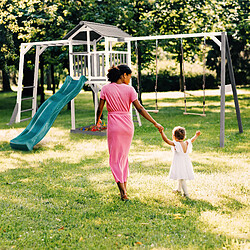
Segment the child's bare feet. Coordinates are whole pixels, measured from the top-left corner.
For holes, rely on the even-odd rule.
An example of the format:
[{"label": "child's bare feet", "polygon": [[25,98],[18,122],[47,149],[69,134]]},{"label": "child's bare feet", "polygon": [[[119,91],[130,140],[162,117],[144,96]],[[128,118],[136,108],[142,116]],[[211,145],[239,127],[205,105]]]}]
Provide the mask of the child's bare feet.
[{"label": "child's bare feet", "polygon": [[181,191],[177,190],[175,190],[172,191],[174,194],[181,195]]}]

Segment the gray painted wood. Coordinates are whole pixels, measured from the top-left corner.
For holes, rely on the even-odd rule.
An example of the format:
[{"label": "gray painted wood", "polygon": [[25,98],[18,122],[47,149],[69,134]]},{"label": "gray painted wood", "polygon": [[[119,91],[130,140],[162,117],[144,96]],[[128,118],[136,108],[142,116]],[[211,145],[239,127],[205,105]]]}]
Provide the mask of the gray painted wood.
[{"label": "gray painted wood", "polygon": [[238,123],[239,133],[243,133],[243,128],[241,120],[240,110],[239,105],[237,94],[236,84],[234,74],[232,62],[230,52],[229,44],[227,36],[226,37],[226,54],[228,66],[230,81],[231,82],[234,99],[235,106],[237,118]]}]

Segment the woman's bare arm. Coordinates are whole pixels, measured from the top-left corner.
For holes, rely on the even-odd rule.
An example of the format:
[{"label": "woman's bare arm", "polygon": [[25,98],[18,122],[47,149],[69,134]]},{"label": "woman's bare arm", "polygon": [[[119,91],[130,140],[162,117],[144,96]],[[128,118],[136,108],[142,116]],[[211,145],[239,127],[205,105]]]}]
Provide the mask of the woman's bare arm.
[{"label": "woman's bare arm", "polygon": [[101,121],[100,117],[101,117],[103,110],[105,102],[105,100],[101,99],[100,100],[99,105],[97,111],[97,117],[96,121],[97,121],[96,125],[99,125]]},{"label": "woman's bare arm", "polygon": [[160,131],[164,128],[152,118],[152,117],[139,102],[140,101],[136,100],[133,103],[133,104],[139,113],[146,119],[152,123],[153,123],[156,128]]}]

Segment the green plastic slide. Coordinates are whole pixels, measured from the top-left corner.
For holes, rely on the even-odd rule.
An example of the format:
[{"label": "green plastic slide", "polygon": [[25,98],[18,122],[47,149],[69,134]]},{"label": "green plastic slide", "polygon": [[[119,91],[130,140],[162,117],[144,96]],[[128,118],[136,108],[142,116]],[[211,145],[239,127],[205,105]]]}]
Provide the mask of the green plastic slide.
[{"label": "green plastic slide", "polygon": [[81,76],[80,80],[74,80],[68,75],[66,79],[62,86],[54,95],[49,98],[41,105],[32,119],[29,124],[22,133],[15,138],[10,141],[10,144],[13,149],[15,149],[27,151],[32,150],[35,145],[42,140],[49,130],[54,122],[59,113],[67,103],[73,99],[81,90],[84,84],[87,80],[86,76]]}]

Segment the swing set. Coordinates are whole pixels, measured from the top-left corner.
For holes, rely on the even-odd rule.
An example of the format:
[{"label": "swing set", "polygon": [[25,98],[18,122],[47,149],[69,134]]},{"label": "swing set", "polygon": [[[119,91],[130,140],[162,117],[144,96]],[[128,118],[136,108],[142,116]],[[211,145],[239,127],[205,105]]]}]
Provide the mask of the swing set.
[{"label": "swing set", "polygon": [[[182,65],[182,77],[184,85],[184,95],[185,115],[195,115],[206,116],[205,111],[205,83],[206,79],[205,75],[206,71],[206,60],[205,56],[206,50],[206,39],[209,38],[215,42],[219,46],[221,53],[221,73],[220,80],[221,80],[220,93],[220,147],[224,147],[225,127],[225,92],[229,85],[226,85],[226,66],[227,64],[229,74],[230,82],[233,94],[238,124],[239,132],[243,134],[243,129],[241,119],[235,80],[234,75],[228,40],[226,32],[212,32],[208,33],[181,34],[171,35],[159,35],[153,36],[135,37],[131,37],[125,38],[125,41],[134,41],[135,43],[137,58],[137,68],[138,66],[138,48],[137,41],[156,40],[156,71],[155,94],[155,110],[152,111],[156,113],[159,111],[157,102],[158,68],[158,40],[165,39],[181,39],[181,55],[183,61],[183,43],[182,39],[189,38],[202,37],[204,38],[203,47],[203,82],[202,86],[203,94],[203,112],[199,114],[200,113],[191,113],[187,112],[187,91],[185,77],[184,72],[184,62]],[[140,84],[138,77],[137,76],[138,90],[140,91],[139,83]],[[220,36],[220,40],[216,38]],[[150,112],[151,110],[147,110]]]},{"label": "swing set", "polygon": [[[203,95],[203,106],[202,108],[203,112],[201,113],[193,113],[187,112],[187,90],[185,78],[184,57],[183,43],[183,39],[182,38],[180,39],[181,43],[181,47],[182,67],[182,72],[180,76],[182,79],[184,87],[184,100],[185,110],[182,114],[189,115],[195,115],[206,116],[205,111],[205,96],[206,70],[206,59],[205,55],[206,51],[206,38],[204,35],[203,51],[202,55],[203,69],[203,81],[202,85]],[[156,50],[155,57],[155,87],[154,85],[155,93],[155,109],[147,109],[147,112],[159,113],[158,104],[157,92],[158,84],[158,39],[156,39],[155,46],[155,52]],[[138,56],[139,58],[138,51],[138,45],[137,41],[135,41],[136,61],[137,68],[137,72],[140,72],[139,71]],[[139,74],[137,73],[137,90],[140,95],[140,83]]]}]

